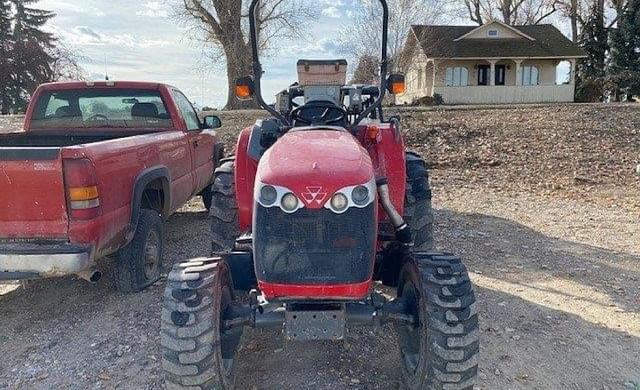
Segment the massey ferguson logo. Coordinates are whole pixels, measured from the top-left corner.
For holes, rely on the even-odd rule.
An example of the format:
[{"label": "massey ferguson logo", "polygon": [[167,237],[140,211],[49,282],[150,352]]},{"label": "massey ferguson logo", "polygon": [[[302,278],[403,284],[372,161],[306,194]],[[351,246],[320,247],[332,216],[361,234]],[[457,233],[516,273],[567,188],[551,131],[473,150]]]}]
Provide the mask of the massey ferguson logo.
[{"label": "massey ferguson logo", "polygon": [[322,187],[306,187],[307,191],[301,194],[306,204],[310,205],[314,204],[321,205],[323,204],[328,194],[324,192]]}]

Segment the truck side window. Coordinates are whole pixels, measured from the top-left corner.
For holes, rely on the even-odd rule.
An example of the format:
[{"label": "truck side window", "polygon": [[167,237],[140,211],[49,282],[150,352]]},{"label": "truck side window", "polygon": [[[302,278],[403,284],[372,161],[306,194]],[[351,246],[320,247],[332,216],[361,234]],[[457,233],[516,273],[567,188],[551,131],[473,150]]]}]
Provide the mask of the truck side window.
[{"label": "truck side window", "polygon": [[174,97],[181,113],[186,122],[187,128],[189,131],[201,129],[200,121],[193,107],[185,95],[180,92],[181,91],[174,90]]}]

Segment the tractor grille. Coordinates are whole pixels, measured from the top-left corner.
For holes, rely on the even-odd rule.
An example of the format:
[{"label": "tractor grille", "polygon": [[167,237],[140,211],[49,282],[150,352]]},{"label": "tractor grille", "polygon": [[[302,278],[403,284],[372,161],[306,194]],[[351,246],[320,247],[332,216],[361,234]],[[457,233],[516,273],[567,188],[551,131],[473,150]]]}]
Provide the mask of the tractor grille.
[{"label": "tractor grille", "polygon": [[301,209],[290,215],[276,207],[266,208],[256,204],[254,235],[254,255],[257,278],[264,282],[287,284],[301,284],[305,285],[324,284],[330,285],[360,283],[368,280],[371,275],[374,261],[376,238],[375,210],[373,204],[363,209],[353,208],[342,214],[336,214],[327,209],[314,210]]}]

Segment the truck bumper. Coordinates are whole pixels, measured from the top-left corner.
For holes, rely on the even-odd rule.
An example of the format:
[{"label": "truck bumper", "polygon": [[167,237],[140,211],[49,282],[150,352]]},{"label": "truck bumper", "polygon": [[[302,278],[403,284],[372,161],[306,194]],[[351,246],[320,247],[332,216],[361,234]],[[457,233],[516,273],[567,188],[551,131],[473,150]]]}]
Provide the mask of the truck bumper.
[{"label": "truck bumper", "polygon": [[51,244],[14,243],[10,244],[0,244],[0,280],[12,280],[57,277],[77,273],[90,268],[93,264],[90,247],[86,247],[67,244]]}]

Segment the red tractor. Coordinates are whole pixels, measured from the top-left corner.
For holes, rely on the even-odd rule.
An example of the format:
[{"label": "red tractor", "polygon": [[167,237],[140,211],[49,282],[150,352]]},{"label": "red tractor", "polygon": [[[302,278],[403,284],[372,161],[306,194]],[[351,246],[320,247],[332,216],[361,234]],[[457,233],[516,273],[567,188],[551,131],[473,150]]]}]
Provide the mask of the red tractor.
[{"label": "red tractor", "polygon": [[[405,383],[409,389],[472,389],[477,372],[478,320],[473,289],[463,262],[452,254],[433,251],[431,196],[426,165],[417,153],[406,152],[398,118],[384,119],[382,105],[386,93],[401,93],[404,89],[404,76],[387,73],[387,40],[388,12],[386,0],[380,0],[384,11],[380,86],[346,85],[346,61],[298,61],[299,82],[277,95],[275,107],[266,104],[260,93],[262,69],[259,59],[254,18],[259,0],[253,0],[250,10],[250,31],[253,55],[253,76],[237,80],[236,91],[239,98],[252,98],[273,116],[241,131],[235,157],[228,159],[216,170],[211,209],[214,256],[177,263],[168,277],[162,316],[163,365],[168,388],[233,389],[236,353],[244,327],[280,328],[287,340],[342,340],[348,327],[393,325],[397,332]],[[382,285],[396,288],[396,298],[388,299],[373,288]],[[235,298],[242,291],[248,292],[248,299]]]}]

